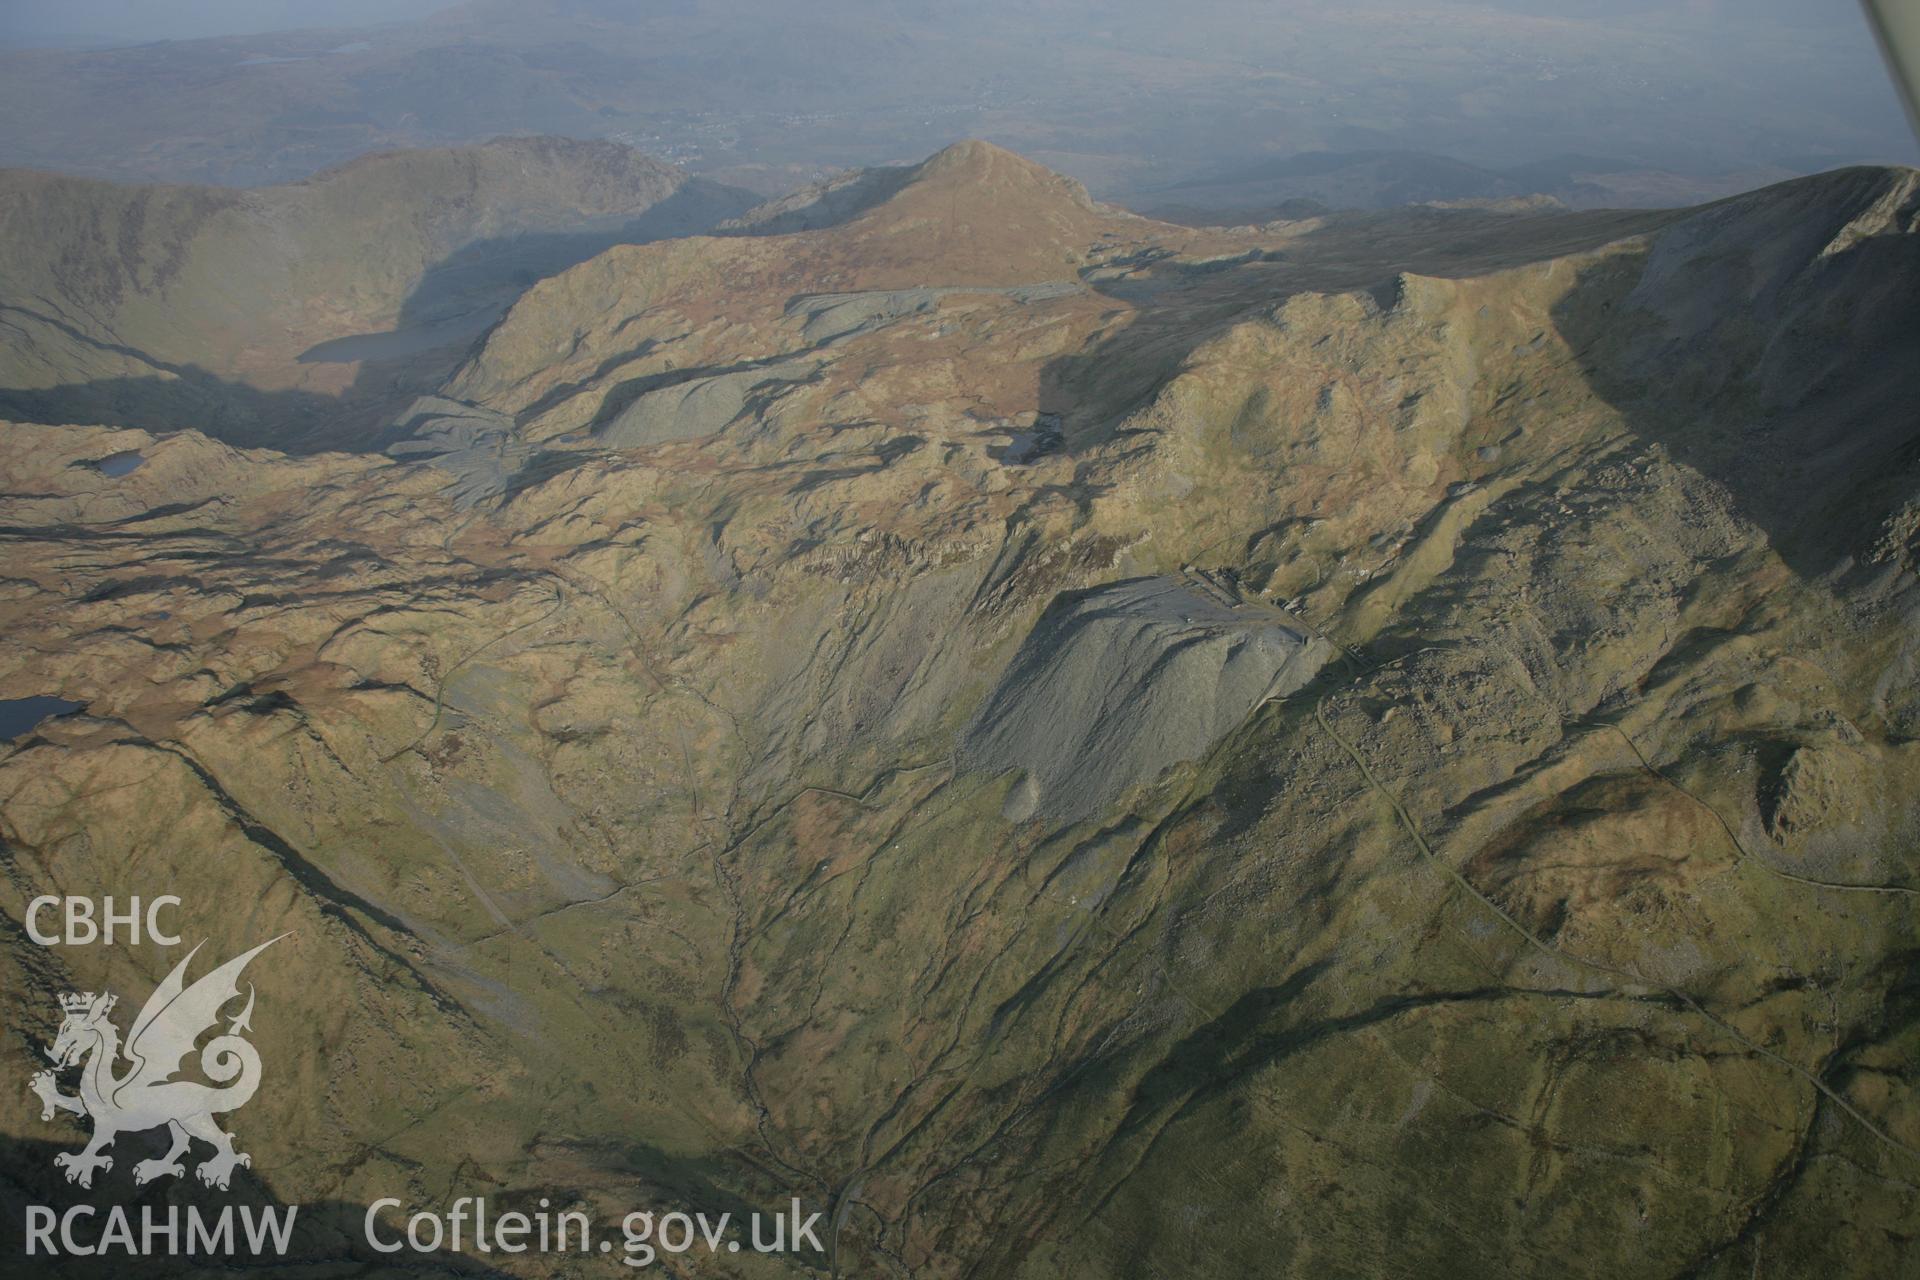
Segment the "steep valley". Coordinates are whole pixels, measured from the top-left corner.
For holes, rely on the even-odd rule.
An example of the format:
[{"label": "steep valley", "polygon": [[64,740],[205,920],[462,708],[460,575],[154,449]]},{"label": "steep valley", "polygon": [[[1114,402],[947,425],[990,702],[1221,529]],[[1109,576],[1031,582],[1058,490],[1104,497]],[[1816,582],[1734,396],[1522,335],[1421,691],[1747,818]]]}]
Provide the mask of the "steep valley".
[{"label": "steep valley", "polygon": [[[254,1157],[238,1196],[308,1206],[296,1249],[313,1277],[402,1273],[358,1243],[361,1207],[384,1195],[422,1206],[482,1187],[505,1203],[746,1211],[800,1200],[831,1224],[823,1256],[688,1255],[672,1274],[963,1277],[1901,1275],[1920,1267],[1920,402],[1920,173],[1850,168],[1686,211],[1411,209],[1207,230],[1124,214],[1011,151],[963,142],[914,167],[804,192],[709,236],[727,200],[635,180],[595,205],[623,222],[685,198],[702,216],[654,243],[612,243],[489,297],[504,312],[361,400],[296,358],[319,342],[406,325],[389,293],[319,319],[276,277],[271,341],[222,318],[215,376],[322,398],[293,437],[241,401],[158,413],[137,395],[50,400],[51,389],[166,378],[169,300],[227,278],[121,216],[131,275],[112,312],[15,326],[0,449],[0,698],[84,703],[0,748],[0,993],[18,1010],[3,1052],[24,1087],[61,1017],[50,990],[150,990],[178,958],[159,947],[40,949],[19,926],[37,894],[179,894],[190,937],[222,957],[290,931],[253,977],[266,1085],[234,1123]],[[5,1115],[0,1210],[59,1190],[46,1152],[81,1132],[22,1104]],[[616,1275],[618,1258],[407,1256],[405,1274]],[[21,286],[80,298],[53,265]],[[189,219],[178,193],[143,217]]]}]

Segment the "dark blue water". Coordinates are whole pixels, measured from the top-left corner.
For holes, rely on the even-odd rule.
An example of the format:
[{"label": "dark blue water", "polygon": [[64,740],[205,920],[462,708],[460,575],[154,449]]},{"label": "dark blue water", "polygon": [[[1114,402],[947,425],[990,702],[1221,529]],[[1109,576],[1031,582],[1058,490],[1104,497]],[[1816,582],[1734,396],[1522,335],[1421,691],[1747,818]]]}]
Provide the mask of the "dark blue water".
[{"label": "dark blue water", "polygon": [[49,696],[35,696],[22,699],[0,700],[0,740],[9,740],[26,734],[48,718],[65,715],[84,709],[86,704]]},{"label": "dark blue water", "polygon": [[110,477],[122,477],[138,469],[145,461],[144,455],[137,451],[122,451],[97,460],[93,464],[99,471]]}]

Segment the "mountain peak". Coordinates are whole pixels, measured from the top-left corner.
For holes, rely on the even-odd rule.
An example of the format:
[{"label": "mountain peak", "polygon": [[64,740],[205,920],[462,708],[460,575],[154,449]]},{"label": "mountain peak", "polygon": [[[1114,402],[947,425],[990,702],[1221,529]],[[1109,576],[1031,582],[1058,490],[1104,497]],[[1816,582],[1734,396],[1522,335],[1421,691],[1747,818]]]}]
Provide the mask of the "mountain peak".
[{"label": "mountain peak", "polygon": [[1081,184],[1010,150],[979,139],[967,139],[942,149],[913,170],[906,189],[922,186],[964,186],[1003,194],[1024,191],[1064,199],[1083,208],[1092,208],[1092,202]]},{"label": "mountain peak", "polygon": [[1095,204],[1081,184],[1000,146],[977,139],[952,144],[918,164],[853,170],[774,200],[722,226],[731,234],[777,235],[844,227],[848,237],[841,245],[869,269],[895,263],[905,283],[1016,283],[1062,278],[1078,270],[1085,247],[1098,239],[1117,212]]},{"label": "mountain peak", "polygon": [[896,258],[909,242],[920,245],[911,256],[924,267],[939,266],[947,283],[1017,283],[1070,277],[1077,271],[1087,246],[1100,239],[1114,213],[1096,206],[1080,183],[997,146],[976,140],[953,144],[900,176],[899,186],[852,220],[847,227],[870,260]]}]

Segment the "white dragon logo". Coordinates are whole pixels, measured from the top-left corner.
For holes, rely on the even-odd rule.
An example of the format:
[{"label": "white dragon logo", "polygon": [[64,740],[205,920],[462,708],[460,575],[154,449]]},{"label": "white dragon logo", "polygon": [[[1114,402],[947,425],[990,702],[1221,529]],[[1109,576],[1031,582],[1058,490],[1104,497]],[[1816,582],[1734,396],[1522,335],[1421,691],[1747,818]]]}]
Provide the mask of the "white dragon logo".
[{"label": "white dragon logo", "polygon": [[123,1052],[132,1066],[117,1078],[113,1068],[122,1051],[118,1031],[108,1017],[118,998],[110,994],[70,993],[60,997],[66,1016],[48,1056],[60,1071],[85,1060],[77,1096],[60,1093],[54,1069],[35,1075],[29,1086],[44,1104],[42,1120],[52,1120],[57,1109],[93,1118],[93,1138],[82,1151],[54,1156],[69,1181],[90,1188],[95,1170],[111,1170],[112,1158],[102,1153],[119,1134],[168,1126],[173,1146],[162,1158],[139,1161],[134,1168],[135,1183],[144,1184],[161,1175],[183,1176],[182,1159],[194,1137],[216,1148],[214,1156],[198,1164],[195,1174],[207,1185],[227,1190],[234,1167],[251,1165],[250,1157],[233,1149],[232,1136],[215,1124],[214,1115],[237,1110],[253,1097],[262,1075],[259,1054],[240,1032],[249,1031],[254,998],[250,983],[245,1008],[231,1021],[227,1034],[214,1037],[200,1050],[200,1068],[215,1085],[173,1078],[203,1032],[218,1023],[220,1008],[240,994],[236,982],[245,965],[284,934],[242,954],[187,986],[184,974],[199,946],[177,965],[146,1002],[133,1024]]}]

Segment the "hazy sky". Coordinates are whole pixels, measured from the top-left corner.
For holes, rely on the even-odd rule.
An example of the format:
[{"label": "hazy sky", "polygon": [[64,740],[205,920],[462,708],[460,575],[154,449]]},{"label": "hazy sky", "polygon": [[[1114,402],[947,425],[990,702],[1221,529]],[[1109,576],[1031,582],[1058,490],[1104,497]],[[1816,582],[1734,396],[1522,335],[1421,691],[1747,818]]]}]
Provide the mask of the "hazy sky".
[{"label": "hazy sky", "polygon": [[[458,0],[0,0],[0,40],[18,43],[70,38],[92,41],[142,41],[402,21],[453,5]],[[1858,22],[1854,0],[1459,0],[1464,3],[1534,15],[1564,15],[1596,20],[1652,14],[1682,15],[1734,23],[1763,21],[1810,25],[1835,21]],[[597,7],[609,10],[658,8],[671,0],[598,0]],[[970,0],[948,0],[955,12],[964,12]],[[817,0],[792,0],[799,5]]]},{"label": "hazy sky", "polygon": [[411,19],[450,5],[454,0],[0,0],[0,40],[16,43],[70,38],[91,41],[147,41],[262,32],[301,27],[356,25]]},{"label": "hazy sky", "polygon": [[139,44],[104,56],[12,57],[0,87],[0,161],[111,178],[254,184],[289,180],[378,148],[466,143],[509,133],[613,138],[705,173],[774,190],[849,165],[902,162],[974,133],[1030,153],[1108,192],[1135,190],[1309,151],[1419,150],[1500,169],[1571,156],[1698,177],[1743,173],[1742,182],[1858,162],[1912,162],[1919,154],[1855,0],[463,0],[460,15],[367,40],[268,36],[269,31],[409,23],[454,5],[445,0],[0,0],[0,44]]}]

